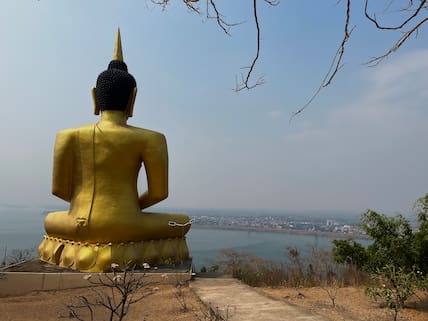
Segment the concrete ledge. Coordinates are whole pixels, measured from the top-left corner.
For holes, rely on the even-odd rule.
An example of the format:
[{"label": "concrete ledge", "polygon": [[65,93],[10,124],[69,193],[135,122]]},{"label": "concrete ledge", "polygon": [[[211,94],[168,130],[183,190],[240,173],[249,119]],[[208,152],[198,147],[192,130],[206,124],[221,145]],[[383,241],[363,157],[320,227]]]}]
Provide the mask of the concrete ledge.
[{"label": "concrete ledge", "polygon": [[[84,279],[84,275],[92,274],[95,278],[99,273],[78,273],[74,272],[70,273],[65,272],[59,273],[47,273],[25,272],[0,272],[0,297],[15,296],[21,295],[35,291],[59,290],[92,286],[89,281]],[[151,272],[145,273],[135,272],[132,274],[136,277],[144,277],[144,281],[165,284],[175,284],[178,282],[185,282],[190,280],[192,276],[192,271],[182,271],[162,273],[161,271],[155,273]],[[112,273],[107,274],[112,275]]]}]

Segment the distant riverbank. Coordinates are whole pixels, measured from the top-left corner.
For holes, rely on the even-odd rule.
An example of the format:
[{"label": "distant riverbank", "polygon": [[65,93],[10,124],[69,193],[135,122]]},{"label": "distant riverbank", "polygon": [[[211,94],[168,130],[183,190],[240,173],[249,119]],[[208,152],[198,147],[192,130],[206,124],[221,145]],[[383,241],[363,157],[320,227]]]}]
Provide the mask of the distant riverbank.
[{"label": "distant riverbank", "polygon": [[305,235],[322,236],[334,238],[345,239],[365,239],[369,238],[366,235],[353,233],[341,233],[337,232],[317,231],[304,230],[286,229],[265,228],[259,227],[235,226],[226,226],[210,225],[206,225],[192,224],[193,227],[200,229],[208,229],[231,230],[243,231],[266,232],[279,233],[301,235]]},{"label": "distant riverbank", "polygon": [[[293,247],[299,250],[303,257],[309,256],[311,249],[315,247],[326,250],[332,250],[332,239],[355,237],[359,239],[364,238],[360,235],[356,235],[303,230],[266,228],[259,227],[231,226],[208,224],[194,224],[186,236],[189,249],[196,269],[215,264],[221,257],[222,251],[229,249],[243,253],[250,253],[260,257],[280,263],[285,261],[287,257],[287,248]],[[35,208],[0,208],[0,255],[8,254],[14,249],[29,249],[37,247],[45,233],[43,229],[43,216],[39,215],[45,209]],[[367,246],[370,241],[361,239],[361,244]],[[210,214],[210,212],[204,213],[199,214]]]}]

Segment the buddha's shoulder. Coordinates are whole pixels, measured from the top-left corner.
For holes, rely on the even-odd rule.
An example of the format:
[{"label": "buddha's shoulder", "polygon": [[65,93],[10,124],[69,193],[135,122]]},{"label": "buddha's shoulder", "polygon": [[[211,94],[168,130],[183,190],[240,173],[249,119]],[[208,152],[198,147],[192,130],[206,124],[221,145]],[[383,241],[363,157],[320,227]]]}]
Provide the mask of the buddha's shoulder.
[{"label": "buddha's shoulder", "polygon": [[[163,134],[153,130],[131,126],[127,126],[126,128],[119,130],[114,130],[114,135],[120,135],[125,138],[131,140],[136,140],[140,142],[151,143],[149,142],[157,143],[161,143],[167,140]],[[74,128],[70,128],[62,130],[57,133],[57,140],[71,140],[85,133],[91,134],[94,129],[94,124],[90,124],[83,126]]]},{"label": "buddha's shoulder", "polygon": [[153,130],[142,128],[131,126],[127,127],[138,137],[142,139],[155,140],[165,140],[165,138],[164,134],[161,133]]},{"label": "buddha's shoulder", "polygon": [[73,128],[69,128],[61,130],[57,132],[57,138],[61,138],[65,139],[67,138],[71,138],[78,135],[80,133],[86,131],[93,131],[94,129],[94,124],[89,124],[84,126]]}]

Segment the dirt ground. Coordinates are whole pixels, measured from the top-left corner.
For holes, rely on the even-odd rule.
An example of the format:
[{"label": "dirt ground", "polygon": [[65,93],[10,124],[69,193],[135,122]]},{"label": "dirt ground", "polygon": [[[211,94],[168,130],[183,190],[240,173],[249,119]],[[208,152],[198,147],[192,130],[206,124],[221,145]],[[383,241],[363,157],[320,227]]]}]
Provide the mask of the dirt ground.
[{"label": "dirt ground", "polygon": [[[181,304],[177,297],[177,288],[173,285],[158,285],[145,289],[146,292],[154,289],[154,294],[148,296],[131,306],[129,310],[129,314],[125,317],[126,321],[200,321],[210,320],[209,313],[205,307],[188,287],[182,288],[182,297]],[[71,289],[67,290],[44,292],[35,292],[25,295],[13,297],[0,298],[0,320],[5,321],[36,321],[79,320],[70,316],[70,312],[66,306],[72,302],[76,305],[78,301],[77,297],[81,295],[91,297],[94,293],[87,289]],[[108,320],[107,314],[105,314],[105,309],[97,308],[94,312],[94,321],[103,320]],[[91,320],[87,310],[85,309],[80,311],[79,316],[86,320]],[[186,310],[182,305],[185,304]]]},{"label": "dirt ground", "polygon": [[[364,287],[349,287],[345,288],[339,288],[335,300],[336,306],[332,307],[332,302],[328,294],[324,289],[318,288],[301,288],[297,290],[293,288],[258,288],[259,291],[274,298],[309,310],[313,312],[324,316],[333,321],[393,321],[393,315],[389,309],[381,306],[381,302],[377,302],[368,297],[364,293]],[[418,297],[411,298],[406,308],[399,313],[398,321],[428,321],[428,297],[424,296],[423,293],[419,293]]]},{"label": "dirt ground", "polygon": [[[332,307],[331,301],[326,291],[320,288],[302,288],[297,291],[292,288],[255,288],[259,292],[278,300],[307,309],[313,312],[324,316],[333,321],[389,321],[393,320],[391,312],[386,308],[382,308],[379,303],[365,296],[363,287],[359,288],[340,288],[336,296],[336,307]],[[155,293],[132,305],[125,321],[212,321],[217,319],[210,316],[209,312],[188,286],[182,288],[182,300],[176,295],[180,294],[174,285],[162,284],[161,285],[147,286],[141,294],[151,290]],[[78,319],[70,317],[70,312],[66,305],[72,303],[77,304],[77,297],[82,295],[90,297],[94,293],[87,289],[73,289],[67,290],[44,292],[34,292],[26,295],[0,298],[0,321],[39,321],[68,320],[73,321]],[[419,298],[414,297],[399,315],[399,321],[428,321],[428,298],[420,293]],[[108,320],[107,316],[102,308],[94,309],[94,320]],[[87,311],[81,310],[80,315],[85,320],[91,320]]]}]

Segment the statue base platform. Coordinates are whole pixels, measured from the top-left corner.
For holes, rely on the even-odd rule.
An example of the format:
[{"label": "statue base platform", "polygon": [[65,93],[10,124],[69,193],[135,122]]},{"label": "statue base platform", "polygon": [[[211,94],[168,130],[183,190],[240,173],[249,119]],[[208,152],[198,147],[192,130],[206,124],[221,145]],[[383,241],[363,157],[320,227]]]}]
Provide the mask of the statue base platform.
[{"label": "statue base platform", "polygon": [[[47,263],[37,258],[31,260],[22,262],[2,268],[0,268],[0,297],[14,296],[23,295],[35,291],[58,291],[68,289],[91,287],[91,283],[84,277],[87,273]],[[146,284],[171,284],[175,286],[177,282],[189,282],[192,278],[192,262],[190,258],[189,261],[168,266],[158,265],[148,268],[139,270],[137,269],[131,273],[137,277],[144,277]]]},{"label": "statue base platform", "polygon": [[137,242],[117,243],[89,243],[79,242],[48,236],[44,236],[43,240],[39,246],[38,250],[40,260],[63,267],[84,272],[107,272],[111,271],[111,264],[118,263],[120,270],[131,266],[142,267],[145,262],[152,265],[166,265],[179,264],[189,260],[189,252],[185,237],[181,238],[163,239]]}]

